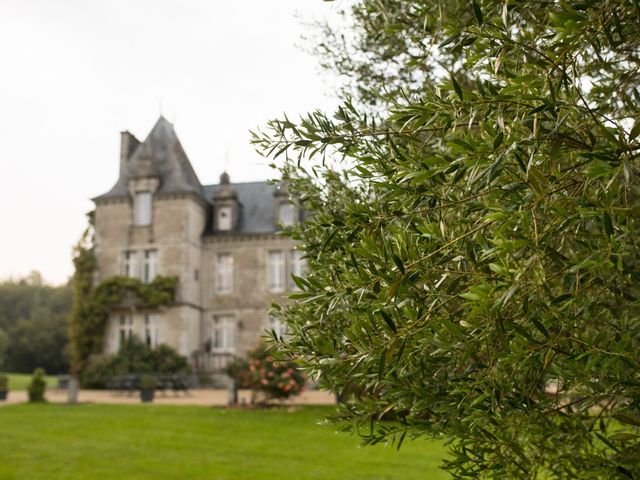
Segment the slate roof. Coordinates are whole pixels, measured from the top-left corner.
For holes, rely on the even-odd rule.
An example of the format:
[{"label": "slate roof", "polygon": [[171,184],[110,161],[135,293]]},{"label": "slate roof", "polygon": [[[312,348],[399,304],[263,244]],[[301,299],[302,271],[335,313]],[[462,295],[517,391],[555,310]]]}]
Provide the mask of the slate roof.
[{"label": "slate roof", "polygon": [[[235,191],[240,207],[238,226],[233,232],[216,232],[215,235],[221,235],[238,233],[255,234],[273,233],[277,231],[275,213],[275,201],[274,196],[277,186],[263,182],[250,182],[248,183],[232,183],[231,187]],[[220,186],[217,184],[204,186],[204,194],[209,202]],[[214,234],[209,224],[205,234]]]},{"label": "slate roof", "polygon": [[275,214],[275,200],[274,196],[277,186],[264,182],[232,183],[231,187],[237,195],[240,209],[237,229],[232,232],[213,232],[211,221],[212,198],[215,192],[220,188],[219,184],[202,186],[170,122],[161,116],[145,140],[136,147],[129,159],[126,168],[122,171],[116,183],[108,192],[93,199],[95,201],[106,199],[128,197],[128,180],[138,175],[154,174],[160,177],[160,186],[157,193],[194,193],[203,199],[208,205],[207,217],[208,221],[204,235],[260,234],[277,232]]}]

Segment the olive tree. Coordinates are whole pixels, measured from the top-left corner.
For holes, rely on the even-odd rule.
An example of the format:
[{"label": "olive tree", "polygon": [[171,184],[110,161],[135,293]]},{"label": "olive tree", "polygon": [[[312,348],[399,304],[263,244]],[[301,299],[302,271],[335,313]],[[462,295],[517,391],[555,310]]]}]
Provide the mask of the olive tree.
[{"label": "olive tree", "polygon": [[[362,42],[326,50],[337,59],[351,48],[356,62],[389,62],[391,72],[359,83],[358,101],[346,100],[333,116],[314,112],[295,122],[287,118],[271,121],[253,140],[266,155],[282,160],[282,176],[308,213],[306,221],[289,233],[304,244],[311,273],[295,280],[302,291],[293,295],[296,301],[280,310],[292,333],[279,346],[345,399],[338,419],[372,443],[425,436],[446,437],[453,453],[444,465],[457,478],[640,478],[640,141],[639,81],[640,56],[640,4],[636,1],[425,1],[362,0],[353,6],[352,27]],[[375,116],[368,111],[367,98],[379,107]],[[356,81],[365,70],[353,71]]]}]

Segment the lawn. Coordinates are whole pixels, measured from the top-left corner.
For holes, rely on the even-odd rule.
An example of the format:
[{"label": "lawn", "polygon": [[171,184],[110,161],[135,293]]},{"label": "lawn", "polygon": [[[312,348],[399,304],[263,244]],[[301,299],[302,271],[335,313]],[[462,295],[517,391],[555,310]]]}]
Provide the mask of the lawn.
[{"label": "lawn", "polygon": [[64,479],[205,479],[210,480],[363,479],[445,479],[450,477],[437,469],[446,452],[441,442],[425,440],[406,442],[400,450],[380,445],[360,448],[356,437],[343,433],[336,433],[333,427],[316,425],[331,410],[325,407],[306,407],[292,411],[284,410],[228,410],[208,407],[140,405],[131,406],[113,405],[36,405],[23,404],[0,407],[0,479]]},{"label": "lawn", "polygon": [[[26,390],[32,378],[32,374],[9,373],[7,374],[9,381],[9,390]],[[46,376],[47,384],[49,388],[55,388],[58,383],[57,377],[53,376]]]}]

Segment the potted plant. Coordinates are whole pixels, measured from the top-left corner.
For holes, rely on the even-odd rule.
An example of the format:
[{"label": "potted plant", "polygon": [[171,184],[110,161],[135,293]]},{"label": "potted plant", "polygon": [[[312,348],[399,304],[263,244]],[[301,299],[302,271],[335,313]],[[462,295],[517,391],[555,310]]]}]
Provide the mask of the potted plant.
[{"label": "potted plant", "polygon": [[152,402],[154,398],[154,395],[157,384],[156,380],[153,376],[149,375],[143,375],[140,380],[140,397],[142,402]]},{"label": "potted plant", "polygon": [[6,400],[8,392],[8,376],[4,374],[0,374],[0,401],[2,401]]}]

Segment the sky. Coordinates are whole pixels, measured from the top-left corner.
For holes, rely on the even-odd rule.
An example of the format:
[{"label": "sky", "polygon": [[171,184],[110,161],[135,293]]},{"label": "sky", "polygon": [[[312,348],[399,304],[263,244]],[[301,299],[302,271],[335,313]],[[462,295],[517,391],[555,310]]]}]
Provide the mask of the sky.
[{"label": "sky", "polygon": [[0,280],[25,276],[37,269],[48,283],[62,284],[72,275],[71,251],[86,226],[85,214],[94,208],[90,199],[110,189],[118,176],[120,132],[127,129],[143,141],[161,113],[172,123],[203,185],[217,182],[223,170],[229,171],[232,182],[266,180],[276,174],[249,144],[250,131],[285,112],[290,118],[318,108],[329,111],[338,103],[331,93],[330,75],[320,70],[316,59],[298,46],[310,20],[324,18],[335,19],[336,4],[319,0],[236,0],[228,2],[205,0],[0,0]]}]

